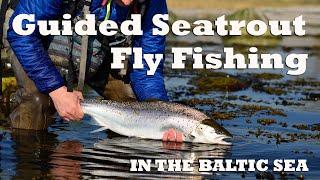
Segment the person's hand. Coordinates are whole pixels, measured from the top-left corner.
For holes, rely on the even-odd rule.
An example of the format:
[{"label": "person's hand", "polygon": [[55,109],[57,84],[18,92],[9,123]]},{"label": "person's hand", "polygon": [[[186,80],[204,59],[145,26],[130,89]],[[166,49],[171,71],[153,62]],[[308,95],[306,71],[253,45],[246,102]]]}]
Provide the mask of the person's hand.
[{"label": "person's hand", "polygon": [[49,94],[49,95],[53,101],[55,107],[58,113],[63,119],[68,121],[73,120],[79,120],[83,118],[84,114],[80,105],[80,101],[84,99],[83,98],[82,93],[78,91],[68,92],[66,87],[64,86],[50,93]]}]

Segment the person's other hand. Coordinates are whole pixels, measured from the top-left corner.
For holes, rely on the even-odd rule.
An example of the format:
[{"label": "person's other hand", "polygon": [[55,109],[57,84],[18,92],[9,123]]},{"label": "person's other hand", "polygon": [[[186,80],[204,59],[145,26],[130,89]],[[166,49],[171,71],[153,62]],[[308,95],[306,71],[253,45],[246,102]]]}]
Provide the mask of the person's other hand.
[{"label": "person's other hand", "polygon": [[64,86],[50,93],[49,94],[49,95],[52,99],[55,107],[58,113],[63,119],[68,121],[73,120],[79,120],[83,118],[84,114],[80,105],[80,101],[84,99],[83,98],[82,93],[78,91],[68,92],[66,87]]},{"label": "person's other hand", "polygon": [[183,134],[181,132],[177,131],[172,128],[171,127],[168,131],[164,132],[162,140],[166,142],[168,141],[171,142],[183,142]]}]

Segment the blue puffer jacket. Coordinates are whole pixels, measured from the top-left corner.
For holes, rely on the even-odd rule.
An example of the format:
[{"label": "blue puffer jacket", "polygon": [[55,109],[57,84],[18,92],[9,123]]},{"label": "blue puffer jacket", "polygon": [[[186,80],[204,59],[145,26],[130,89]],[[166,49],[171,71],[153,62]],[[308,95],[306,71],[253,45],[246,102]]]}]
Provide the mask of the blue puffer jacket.
[{"label": "blue puffer jacket", "polygon": [[[65,82],[53,64],[44,45],[46,44],[44,39],[37,30],[32,34],[28,36],[20,36],[13,30],[12,25],[13,18],[20,14],[35,14],[36,21],[39,20],[49,20],[58,19],[63,13],[63,8],[62,0],[25,0],[20,2],[16,8],[14,13],[11,18],[9,23],[8,40],[14,52],[22,66],[28,75],[35,83],[40,92],[47,94],[63,86]],[[139,101],[143,101],[149,99],[168,100],[167,94],[165,89],[163,75],[163,59],[154,76],[149,76],[146,74],[147,66],[142,70],[133,70],[130,75],[131,85]],[[152,30],[153,26],[152,19],[155,14],[167,14],[167,6],[165,0],[150,0],[150,6],[146,12],[143,24],[143,35],[134,38],[134,47],[143,47],[143,53],[164,53],[165,47],[165,36],[152,36]],[[112,5],[110,19],[119,23],[123,22],[126,18],[128,12],[128,8],[120,6],[113,2]],[[100,8],[101,0],[94,0],[89,10],[102,18],[106,15],[104,8]]]}]

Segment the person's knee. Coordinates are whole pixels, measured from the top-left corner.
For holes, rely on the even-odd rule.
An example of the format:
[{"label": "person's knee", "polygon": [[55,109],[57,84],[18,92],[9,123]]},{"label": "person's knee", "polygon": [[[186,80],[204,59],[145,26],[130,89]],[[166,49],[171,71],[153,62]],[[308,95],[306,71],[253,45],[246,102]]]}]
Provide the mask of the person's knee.
[{"label": "person's knee", "polygon": [[37,108],[35,109],[41,109],[43,112],[45,109],[52,108],[53,106],[53,104],[49,101],[51,101],[49,96],[41,93],[40,92],[36,92],[31,94],[30,94],[28,98],[27,98],[29,102],[27,103],[31,106],[36,106]]},{"label": "person's knee", "polygon": [[54,123],[53,115],[55,112],[54,107],[51,102],[50,104],[50,99],[47,95],[36,92],[37,93],[32,93],[28,94],[24,93],[21,98],[21,100],[18,106],[11,112],[9,117],[10,119],[12,128],[22,129],[43,130],[47,128],[53,121]]},{"label": "person's knee", "polygon": [[19,107],[25,109],[30,109],[29,111],[35,110],[38,109],[40,110],[47,107],[51,106],[50,99],[48,95],[43,94],[39,92],[34,92],[30,93],[23,91],[22,92],[18,91],[17,92],[14,97],[14,104],[17,104],[13,107]]},{"label": "person's knee", "polygon": [[43,94],[38,92],[34,93],[33,92],[32,98],[33,96],[32,101],[33,101],[38,104],[45,104],[49,102],[49,96]]}]

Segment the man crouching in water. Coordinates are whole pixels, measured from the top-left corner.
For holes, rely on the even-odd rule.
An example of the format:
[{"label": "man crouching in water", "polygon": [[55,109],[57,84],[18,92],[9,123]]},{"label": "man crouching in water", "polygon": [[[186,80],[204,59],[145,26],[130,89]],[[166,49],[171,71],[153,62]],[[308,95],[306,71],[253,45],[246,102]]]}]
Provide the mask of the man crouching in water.
[{"label": "man crouching in water", "polygon": [[[48,53],[49,42],[48,37],[41,36],[37,30],[33,34],[26,36],[20,36],[13,30],[12,26],[13,18],[20,14],[35,14],[35,20],[49,20],[62,18],[64,6],[64,0],[25,0],[18,3],[9,22],[9,28],[7,38],[15,55],[11,62],[20,88],[15,95],[16,107],[10,116],[11,123],[13,128],[42,130],[47,128],[51,122],[50,117],[56,112],[51,110],[53,106],[58,113],[63,119],[68,121],[79,120],[83,118],[84,114],[81,108],[80,103],[83,98],[82,93],[78,91],[68,92],[63,78],[52,61]],[[147,76],[147,69],[137,70],[132,69],[129,73],[129,79],[131,87],[136,99],[139,101],[156,100],[167,101],[168,99],[164,84],[163,73],[163,59],[154,76]],[[165,36],[152,36],[152,30],[153,26],[152,19],[155,14],[167,14],[167,6],[165,0],[149,0],[148,5],[143,16],[142,27],[144,34],[133,38],[133,47],[142,47],[144,53],[157,54],[164,53],[165,49]],[[109,19],[119,23],[123,22],[127,18],[130,7],[136,2],[133,0],[109,0],[111,4],[110,12],[105,14],[109,14]],[[182,134],[172,129],[163,134],[163,141],[182,141]],[[90,12],[96,14],[108,0],[92,0],[90,7]],[[127,88],[126,85],[122,85],[123,89]]]}]

